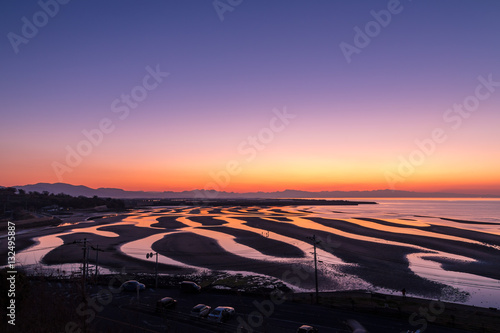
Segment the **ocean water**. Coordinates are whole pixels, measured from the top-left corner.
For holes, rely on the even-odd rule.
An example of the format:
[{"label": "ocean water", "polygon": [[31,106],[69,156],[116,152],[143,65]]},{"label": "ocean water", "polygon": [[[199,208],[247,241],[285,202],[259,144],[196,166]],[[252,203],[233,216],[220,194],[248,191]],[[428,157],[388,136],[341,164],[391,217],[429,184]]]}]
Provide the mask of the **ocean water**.
[{"label": "ocean water", "polygon": [[[425,216],[442,217],[473,221],[492,222],[500,223],[500,199],[459,199],[455,198],[401,199],[374,198],[356,199],[348,199],[346,200],[367,201],[375,201],[379,205],[353,206],[346,206],[348,211],[354,211],[352,208],[357,207],[355,211],[365,214],[376,214],[380,216],[390,216],[394,215],[401,216],[409,216],[416,215]],[[339,210],[346,210],[345,207]]]},{"label": "ocean water", "polygon": [[[444,199],[404,199],[368,198],[350,200],[375,201],[378,205],[340,206],[333,209],[337,214],[331,214],[332,209],[323,207],[314,207],[325,216],[334,218],[367,217],[385,220],[392,220],[411,221],[410,223],[422,223],[422,225],[436,225],[468,230],[500,236],[500,199],[458,199],[454,198]],[[443,255],[412,254],[408,256],[409,266],[417,275],[436,282],[445,284],[470,295],[462,303],[484,307],[486,306],[500,308],[500,281],[479,275],[465,273],[458,271],[448,271],[443,269],[442,265],[431,259],[438,257],[454,258],[458,260],[474,262],[469,258],[454,254],[447,253]],[[440,218],[462,220],[459,222],[444,220]],[[486,223],[463,223],[465,221]],[[500,255],[497,263],[500,270]]]}]

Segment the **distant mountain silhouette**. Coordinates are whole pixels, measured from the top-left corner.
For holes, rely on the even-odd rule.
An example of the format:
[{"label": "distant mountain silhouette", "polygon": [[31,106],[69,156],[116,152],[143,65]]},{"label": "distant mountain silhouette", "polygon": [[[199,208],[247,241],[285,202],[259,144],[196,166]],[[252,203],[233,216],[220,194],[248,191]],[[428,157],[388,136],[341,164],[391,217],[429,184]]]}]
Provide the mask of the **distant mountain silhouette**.
[{"label": "distant mountain silhouette", "polygon": [[387,189],[383,190],[361,191],[325,191],[313,192],[287,189],[283,191],[269,192],[250,192],[244,193],[207,191],[203,190],[197,190],[177,192],[169,191],[158,192],[150,191],[126,191],[122,189],[114,188],[102,188],[94,189],[81,185],[74,185],[63,183],[39,183],[21,186],[12,186],[27,192],[33,191],[40,192],[46,191],[53,194],[63,193],[75,196],[83,196],[90,197],[95,196],[107,198],[134,199],[138,198],[153,199],[178,199],[204,198],[213,199],[218,198],[222,199],[241,198],[261,199],[294,198],[432,198],[499,198],[500,196],[488,195],[475,195],[455,193],[425,192],[400,191]]}]

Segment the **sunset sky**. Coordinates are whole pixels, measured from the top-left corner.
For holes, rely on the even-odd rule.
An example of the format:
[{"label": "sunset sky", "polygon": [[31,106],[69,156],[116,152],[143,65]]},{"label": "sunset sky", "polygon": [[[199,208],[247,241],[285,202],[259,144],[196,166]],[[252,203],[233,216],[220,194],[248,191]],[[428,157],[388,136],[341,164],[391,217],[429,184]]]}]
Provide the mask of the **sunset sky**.
[{"label": "sunset sky", "polygon": [[52,0],[32,1],[9,1],[0,4],[1,59],[0,82],[0,186],[61,182],[92,187],[115,187],[130,190],[187,190],[207,188],[239,192],[293,189],[310,190],[369,190],[390,188],[417,191],[446,191],[500,195],[500,1],[422,1],[245,0],[220,0],[216,9],[211,1],[70,1],[65,5]]}]

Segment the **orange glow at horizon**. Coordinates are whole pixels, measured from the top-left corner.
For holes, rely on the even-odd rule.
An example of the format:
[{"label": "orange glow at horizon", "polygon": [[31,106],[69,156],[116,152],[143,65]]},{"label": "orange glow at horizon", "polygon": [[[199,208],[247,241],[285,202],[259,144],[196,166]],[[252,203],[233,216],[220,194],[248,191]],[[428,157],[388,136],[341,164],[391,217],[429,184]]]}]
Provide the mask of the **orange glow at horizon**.
[{"label": "orange glow at horizon", "polygon": [[[320,191],[365,191],[391,189],[386,181],[379,175],[371,178],[369,174],[364,177],[357,177],[353,175],[343,177],[333,174],[328,177],[324,175],[317,177],[302,174],[270,174],[265,176],[241,174],[227,178],[219,173],[218,177],[213,178],[209,175],[195,171],[175,172],[168,175],[162,172],[143,171],[139,170],[118,172],[110,170],[106,172],[101,172],[98,177],[86,174],[79,177],[72,177],[65,182],[75,185],[83,185],[93,188],[105,187],[110,188],[119,188],[132,191],[179,191],[199,189],[214,189],[229,192],[267,192],[282,191],[288,189],[309,191],[313,192]],[[494,194],[500,192],[500,179],[496,179],[475,177],[469,180],[463,179],[459,184],[452,178],[440,177],[436,176],[428,179],[414,180],[407,179],[402,183],[396,185],[393,189],[398,190],[422,192],[449,192],[454,190],[472,194]],[[17,183],[10,183],[3,186],[24,185]],[[34,178],[31,183],[44,182]],[[52,179],[45,182],[54,182]]]},{"label": "orange glow at horizon", "polygon": [[[396,143],[397,150],[388,144],[365,148],[358,144],[345,146],[339,145],[332,151],[305,138],[300,146],[295,139],[287,143],[278,140],[269,144],[264,150],[257,151],[255,155],[237,153],[238,141],[186,146],[171,145],[167,147],[160,142],[155,142],[152,136],[149,144],[136,143],[130,138],[121,139],[117,137],[109,140],[106,145],[98,147],[77,166],[65,172],[59,180],[51,166],[54,161],[65,162],[58,147],[42,153],[38,148],[29,149],[27,154],[18,154],[13,158],[6,160],[4,170],[0,176],[0,185],[9,186],[32,184],[42,182],[51,183],[60,182],[97,188],[103,187],[145,191],[180,191],[198,189],[215,189],[230,192],[282,191],[288,189],[311,191],[364,191],[388,189],[423,192],[452,192],[476,194],[500,194],[500,157],[492,156],[488,150],[468,150],[467,160],[459,146],[442,145],[439,153],[426,158],[423,164],[414,166],[412,172],[401,173],[400,155],[407,159],[410,151]],[[398,180],[393,185],[387,178],[388,174]]]}]

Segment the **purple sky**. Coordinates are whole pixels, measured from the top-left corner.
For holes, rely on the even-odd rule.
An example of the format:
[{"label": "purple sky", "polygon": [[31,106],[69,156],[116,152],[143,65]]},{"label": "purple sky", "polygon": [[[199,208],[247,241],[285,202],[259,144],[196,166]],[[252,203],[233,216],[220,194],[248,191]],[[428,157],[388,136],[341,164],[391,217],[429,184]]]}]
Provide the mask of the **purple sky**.
[{"label": "purple sky", "polygon": [[[1,185],[18,185],[42,181],[141,189],[183,189],[202,188],[211,180],[209,173],[223,170],[228,161],[237,160],[242,170],[222,189],[238,191],[258,189],[277,190],[288,188],[317,189],[363,189],[388,188],[387,173],[399,176],[396,189],[441,190],[456,189],[500,194],[500,91],[493,92],[455,130],[442,118],[447,110],[474,93],[480,76],[500,81],[499,2],[493,1],[393,1],[244,1],[223,14],[223,22],[210,1],[71,1],[59,8],[27,43],[12,47],[10,32],[22,37],[23,16],[30,22],[42,9],[36,1],[8,1],[0,4],[1,58],[0,101]],[[123,121],[111,109],[112,102],[142,83],[147,69],[157,67],[169,74]],[[265,146],[251,162],[237,149],[249,136],[258,134],[274,116],[273,109],[284,109],[297,116]],[[374,20],[371,11],[387,10],[389,5],[399,10],[348,63],[339,45],[343,42],[354,45],[355,26],[364,30],[367,23]],[[434,128],[444,128],[448,138],[409,175],[398,174],[399,156],[408,157],[416,148],[414,141],[429,138]],[[111,119],[115,128],[75,166],[68,166],[65,160],[68,146],[75,148],[83,139],[82,130],[96,128],[103,118]],[[72,171],[56,173],[53,162],[66,166]],[[53,1],[43,1],[53,10]]]}]

